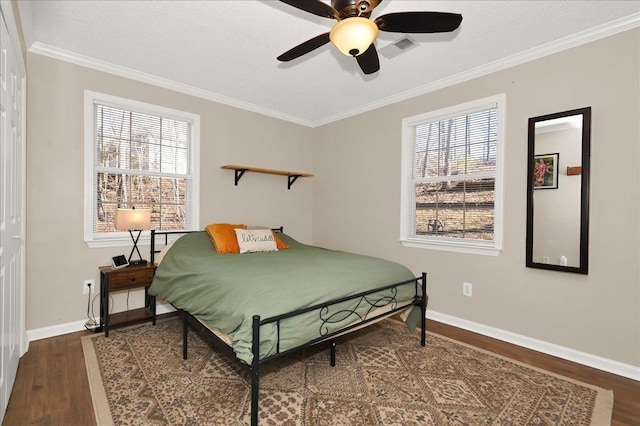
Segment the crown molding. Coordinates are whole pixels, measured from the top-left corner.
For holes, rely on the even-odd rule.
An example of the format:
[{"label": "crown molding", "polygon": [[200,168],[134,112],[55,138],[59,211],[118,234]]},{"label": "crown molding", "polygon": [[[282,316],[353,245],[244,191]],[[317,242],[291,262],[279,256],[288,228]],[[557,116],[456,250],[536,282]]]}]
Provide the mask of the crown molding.
[{"label": "crown molding", "polygon": [[538,59],[591,42],[640,26],[640,12],[620,19],[544,44],[468,70],[407,91],[403,92],[326,117],[313,123],[313,127],[324,125],[386,106],[477,78],[521,64]]},{"label": "crown molding", "polygon": [[231,97],[218,94],[192,86],[154,75],[104,61],[91,57],[82,55],[39,42],[35,42],[30,48],[29,52],[49,57],[133,80],[204,99],[229,106],[309,127],[312,127],[312,122],[303,118],[284,113],[263,107]]},{"label": "crown molding", "polygon": [[208,91],[160,77],[61,49],[36,41],[29,50],[31,52],[149,84],[233,107],[313,128],[328,124],[425,94],[480,77],[594,41],[640,26],[640,12],[626,17],[541,45],[436,81],[428,84],[322,118],[316,121],[284,113],[233,98]]}]

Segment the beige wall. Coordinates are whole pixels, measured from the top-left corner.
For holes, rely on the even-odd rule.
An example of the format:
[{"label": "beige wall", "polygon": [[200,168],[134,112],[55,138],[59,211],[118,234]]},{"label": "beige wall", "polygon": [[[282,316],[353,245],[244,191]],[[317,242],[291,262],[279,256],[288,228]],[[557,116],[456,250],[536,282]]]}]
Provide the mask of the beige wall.
[{"label": "beige wall", "polygon": [[[86,309],[86,297],[81,294],[82,279],[97,278],[97,266],[129,248],[89,249],[83,241],[83,93],[86,89],[201,114],[201,227],[212,221],[238,221],[271,225],[282,224],[297,239],[323,246],[379,256],[404,263],[416,273],[429,272],[430,310],[640,367],[640,190],[640,144],[639,29],[634,30],[328,125],[311,129],[40,56],[29,54],[27,190],[27,330],[82,320]],[[401,122],[402,118],[503,92],[507,94],[504,249],[498,257],[460,254],[402,247],[399,241]],[[527,118],[585,106],[593,107],[590,272],[585,276],[525,268],[525,233]],[[218,169],[221,164],[234,163],[315,173],[314,178],[298,180],[289,192],[283,177],[246,174],[237,188],[233,186],[233,173]],[[473,298],[462,297],[462,281],[474,283]],[[116,300],[116,311],[125,309],[123,298]]]},{"label": "beige wall", "polygon": [[[83,239],[83,99],[85,89],[198,114],[201,118],[200,205],[200,229],[212,222],[227,221],[267,225],[285,225],[285,230],[305,242],[311,242],[312,198],[313,178],[299,179],[288,191],[286,177],[246,173],[238,187],[234,186],[233,172],[218,168],[224,164],[238,164],[313,173],[311,142],[312,129],[82,67],[34,54],[28,56],[27,231],[27,330],[78,321],[85,318],[87,299],[82,293],[83,279],[98,279],[97,266],[110,263],[111,256],[129,252],[131,246],[100,249],[89,249]],[[125,310],[126,300],[122,294],[115,302],[114,311]],[[131,305],[140,306],[142,295],[138,292],[130,301]],[[100,305],[96,299],[94,306],[97,316]]]},{"label": "beige wall", "polygon": [[[431,310],[635,366],[640,366],[640,231],[639,227],[640,135],[638,120],[640,116],[640,29],[630,31],[370,112],[316,129],[317,143],[313,145],[316,177],[314,181],[314,244],[384,257],[404,263],[416,273],[427,271]],[[403,247],[399,242],[401,123],[403,118],[499,93],[507,94],[504,249],[498,257],[461,254]],[[592,150],[590,252],[589,276],[525,268],[527,118],[587,106],[592,106]],[[473,282],[473,298],[462,296],[462,281]]]}]

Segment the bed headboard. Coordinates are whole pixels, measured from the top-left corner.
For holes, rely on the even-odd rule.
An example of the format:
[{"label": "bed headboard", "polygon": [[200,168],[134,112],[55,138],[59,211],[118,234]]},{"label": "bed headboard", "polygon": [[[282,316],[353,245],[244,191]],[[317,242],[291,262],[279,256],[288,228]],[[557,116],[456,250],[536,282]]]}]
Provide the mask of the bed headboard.
[{"label": "bed headboard", "polygon": [[[151,231],[150,254],[150,261],[153,265],[155,262],[155,258],[156,254],[160,253],[163,247],[169,243],[169,235],[184,235],[195,231],[157,231],[153,229]],[[283,226],[276,228],[271,228],[273,232],[283,233]],[[162,244],[162,247],[158,248],[158,243]],[[161,240],[157,242],[157,238],[161,238]]]},{"label": "bed headboard", "polygon": [[[169,240],[169,235],[182,235],[187,234],[194,231],[157,231],[153,229],[151,230],[150,253],[150,261],[153,265],[155,262],[155,255],[161,252],[161,249],[168,244]],[[158,243],[162,243],[162,247],[158,249]],[[164,239],[158,241],[156,239],[160,237]]]}]

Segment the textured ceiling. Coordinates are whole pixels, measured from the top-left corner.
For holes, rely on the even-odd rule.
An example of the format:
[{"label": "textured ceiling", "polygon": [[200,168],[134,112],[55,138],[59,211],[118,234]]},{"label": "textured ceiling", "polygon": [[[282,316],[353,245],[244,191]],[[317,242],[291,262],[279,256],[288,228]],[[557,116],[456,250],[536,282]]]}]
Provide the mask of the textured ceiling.
[{"label": "textured ceiling", "polygon": [[[413,1],[385,0],[373,11],[372,18],[391,12],[406,11],[435,11],[461,13],[464,21],[456,32],[444,34],[411,34],[418,46],[390,60],[380,55],[380,72],[367,76],[363,75],[354,59],[343,55],[331,43],[289,63],[277,62],[276,57],[299,43],[328,31],[335,21],[306,13],[279,1],[188,1],[18,0],[27,46],[34,52],[68,60],[309,126],[315,126],[353,115],[448,84],[639,25],[640,19],[640,1]],[[376,42],[378,50],[404,36],[399,34],[381,32]]]}]

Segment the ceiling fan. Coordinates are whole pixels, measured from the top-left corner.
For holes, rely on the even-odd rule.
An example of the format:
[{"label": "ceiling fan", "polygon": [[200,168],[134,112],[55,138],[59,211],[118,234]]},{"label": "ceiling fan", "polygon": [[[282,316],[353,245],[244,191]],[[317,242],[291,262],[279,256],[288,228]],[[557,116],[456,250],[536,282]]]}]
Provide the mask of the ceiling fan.
[{"label": "ceiling fan", "polygon": [[409,33],[428,33],[449,32],[457,30],[462,20],[461,14],[438,12],[401,12],[385,14],[372,21],[369,18],[373,10],[383,0],[331,0],[331,5],[318,0],[279,0],[285,3],[302,10],[320,16],[339,21],[329,32],[317,36],[298,45],[281,55],[277,59],[284,62],[295,59],[331,42],[344,54],[355,57],[364,74],[371,74],[376,72],[380,69],[378,54],[373,43],[378,35],[378,31]]}]

